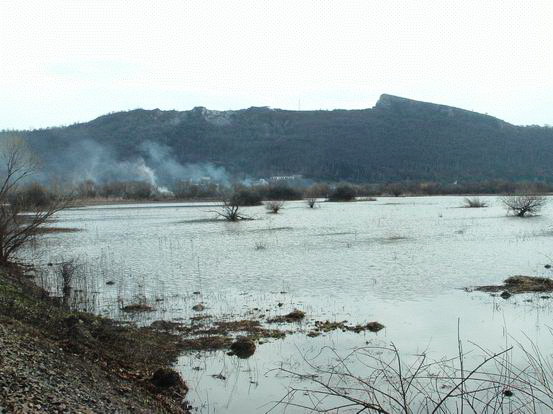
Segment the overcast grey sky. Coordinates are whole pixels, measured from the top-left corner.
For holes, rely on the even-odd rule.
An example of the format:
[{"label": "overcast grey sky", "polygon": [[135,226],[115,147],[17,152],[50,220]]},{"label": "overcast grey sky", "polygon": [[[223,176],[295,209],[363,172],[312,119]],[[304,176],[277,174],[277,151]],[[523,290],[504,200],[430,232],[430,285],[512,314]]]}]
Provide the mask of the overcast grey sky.
[{"label": "overcast grey sky", "polygon": [[236,109],[255,106],[295,109],[367,108],[373,106],[381,92],[485,112],[516,124],[553,124],[553,1],[549,0],[369,1],[260,1],[137,1],[51,1],[0,0],[0,128],[22,128],[52,126],[90,120],[108,112],[138,108],[187,110],[195,106],[205,106],[211,109]]}]

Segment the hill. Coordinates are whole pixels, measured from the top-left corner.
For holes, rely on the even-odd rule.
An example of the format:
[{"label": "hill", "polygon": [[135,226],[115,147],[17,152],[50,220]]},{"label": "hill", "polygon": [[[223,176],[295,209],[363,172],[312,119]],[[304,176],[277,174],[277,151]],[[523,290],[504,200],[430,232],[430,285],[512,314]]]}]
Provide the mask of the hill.
[{"label": "hill", "polygon": [[516,126],[490,116],[447,106],[417,101],[383,94],[373,108],[360,110],[294,111],[257,107],[233,111],[216,111],[198,107],[188,111],[135,110],[109,114],[88,122],[64,127],[19,132],[41,157],[45,167],[45,178],[80,180],[144,179],[163,184],[179,179],[198,179],[205,176],[224,181],[230,177],[251,178],[298,174],[318,180],[365,182],[381,182],[405,180],[428,180],[444,182],[497,179],[514,180],[553,180],[553,128],[533,126]]}]

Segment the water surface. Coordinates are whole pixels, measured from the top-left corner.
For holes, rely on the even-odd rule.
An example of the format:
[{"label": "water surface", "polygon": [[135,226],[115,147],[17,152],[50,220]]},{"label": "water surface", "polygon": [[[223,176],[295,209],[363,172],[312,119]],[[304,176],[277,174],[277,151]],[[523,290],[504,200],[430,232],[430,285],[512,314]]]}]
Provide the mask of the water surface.
[{"label": "water surface", "polygon": [[[190,308],[201,300],[207,307],[206,313],[218,317],[240,317],[258,307],[267,318],[297,308],[307,312],[307,321],[294,329],[307,330],[313,320],[347,320],[352,324],[378,320],[387,327],[377,334],[333,332],[313,339],[300,332],[259,346],[256,355],[245,361],[221,352],[183,355],[177,364],[191,387],[189,398],[199,412],[237,413],[266,411],[286,393],[292,379],[275,369],[282,365],[297,371],[308,370],[303,358],[317,353],[325,345],[342,352],[368,343],[395,344],[405,355],[427,349],[436,358],[457,353],[457,321],[464,341],[474,341],[485,347],[498,348],[515,339],[523,338],[522,332],[535,342],[550,347],[551,337],[547,329],[551,319],[550,301],[537,295],[514,297],[507,301],[487,294],[464,292],[464,287],[499,283],[512,274],[550,276],[544,265],[553,262],[553,239],[550,226],[553,209],[551,202],[539,216],[525,219],[508,217],[494,196],[486,199],[491,207],[478,209],[461,208],[462,197],[381,198],[373,202],[319,203],[319,208],[309,209],[304,202],[288,202],[279,215],[267,214],[263,207],[244,208],[244,212],[256,220],[233,223],[214,220],[216,204],[145,204],[80,208],[62,212],[54,226],[82,228],[82,232],[48,235],[38,249],[42,254],[35,259],[44,264],[77,256],[97,278],[92,282],[99,312],[123,318],[118,306],[143,296],[156,307],[156,312],[141,317],[140,324],[160,318],[186,321],[195,314]],[[286,412],[303,412],[290,406]]]}]

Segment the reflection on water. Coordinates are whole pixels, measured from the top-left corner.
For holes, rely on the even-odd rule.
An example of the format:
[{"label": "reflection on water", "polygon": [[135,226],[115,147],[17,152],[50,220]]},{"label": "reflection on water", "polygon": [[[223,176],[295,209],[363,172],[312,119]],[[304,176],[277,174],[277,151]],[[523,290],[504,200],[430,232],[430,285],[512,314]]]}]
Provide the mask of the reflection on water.
[{"label": "reflection on water", "polygon": [[436,358],[457,353],[457,321],[460,317],[462,337],[490,348],[500,347],[524,333],[538,344],[549,344],[551,337],[546,329],[552,316],[548,300],[535,296],[513,297],[507,301],[484,294],[463,292],[462,287],[498,283],[512,274],[551,275],[543,266],[552,261],[553,237],[548,233],[553,209],[552,203],[544,210],[542,216],[525,219],[507,217],[494,198],[487,199],[492,207],[481,209],[461,208],[463,197],[422,197],[418,198],[381,198],[377,201],[350,203],[320,203],[320,208],[310,209],[302,202],[289,202],[279,214],[267,214],[263,207],[246,208],[247,214],[257,219],[238,223],[214,221],[213,204],[130,205],[82,208],[63,212],[54,226],[83,228],[83,232],[46,235],[36,260],[44,264],[78,256],[94,276],[95,302],[103,313],[119,316],[118,305],[143,295],[157,310],[143,317],[142,323],[162,318],[187,321],[193,315],[192,306],[202,301],[206,306],[206,312],[216,317],[243,314],[260,307],[268,318],[298,308],[307,313],[306,327],[314,320],[347,320],[351,325],[376,320],[387,327],[378,333],[331,332],[314,339],[300,333],[262,344],[251,359],[241,360],[221,352],[183,355],[177,363],[191,387],[189,397],[200,412],[263,412],[284,395],[292,378],[274,369],[283,365],[300,371],[305,363],[302,358],[330,345],[341,352],[370,343],[394,344],[405,354],[428,350]]}]

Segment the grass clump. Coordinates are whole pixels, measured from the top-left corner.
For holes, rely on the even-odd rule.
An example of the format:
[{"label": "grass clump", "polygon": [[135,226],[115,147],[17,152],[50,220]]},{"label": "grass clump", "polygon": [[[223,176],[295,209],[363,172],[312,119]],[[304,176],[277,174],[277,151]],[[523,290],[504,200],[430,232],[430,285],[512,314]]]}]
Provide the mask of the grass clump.
[{"label": "grass clump", "polygon": [[509,277],[505,280],[503,285],[492,285],[475,287],[475,291],[492,292],[506,291],[511,294],[515,294],[535,292],[549,292],[553,291],[553,279],[538,277],[518,275]]},{"label": "grass clump", "polygon": [[273,323],[287,323],[298,322],[304,319],[305,317],[305,312],[302,311],[297,309],[294,309],[293,311],[285,315],[276,316],[276,317],[268,319],[268,321],[266,322]]},{"label": "grass clump", "polygon": [[467,208],[483,208],[488,207],[488,204],[479,197],[474,196],[476,197],[466,197],[463,202],[463,206]]},{"label": "grass clump", "polygon": [[324,333],[330,332],[336,330],[340,330],[343,332],[353,332],[358,333],[366,331],[377,332],[384,328],[384,326],[378,322],[370,322],[364,325],[347,325],[347,320],[341,321],[330,321],[315,321],[315,326],[307,335],[310,337],[315,337],[320,335]]},{"label": "grass clump", "polygon": [[230,348],[233,355],[235,355],[239,358],[243,359],[247,359],[255,353],[256,347],[255,342],[250,338],[244,336],[240,336],[232,343]]}]

